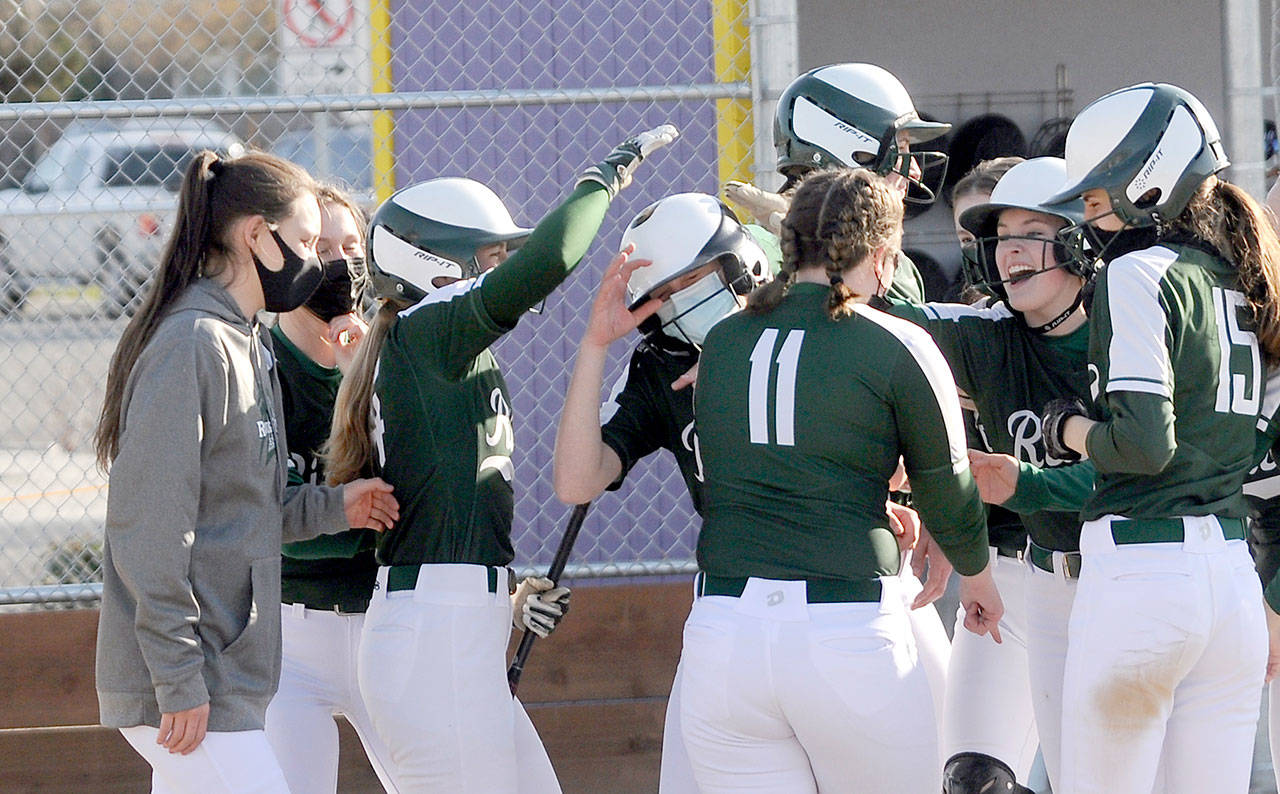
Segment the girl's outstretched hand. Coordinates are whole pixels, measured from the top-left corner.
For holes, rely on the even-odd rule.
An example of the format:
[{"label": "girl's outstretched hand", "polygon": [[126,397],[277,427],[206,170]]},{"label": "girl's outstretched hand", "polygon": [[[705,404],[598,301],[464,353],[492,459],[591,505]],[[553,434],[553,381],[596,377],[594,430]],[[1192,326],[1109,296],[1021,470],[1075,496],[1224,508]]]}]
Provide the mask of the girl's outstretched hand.
[{"label": "girl's outstretched hand", "polygon": [[382,532],[391,528],[399,517],[398,502],[392,494],[392,486],[379,478],[353,480],[343,486],[344,509],[348,520],[348,526],[354,528],[367,528]]}]

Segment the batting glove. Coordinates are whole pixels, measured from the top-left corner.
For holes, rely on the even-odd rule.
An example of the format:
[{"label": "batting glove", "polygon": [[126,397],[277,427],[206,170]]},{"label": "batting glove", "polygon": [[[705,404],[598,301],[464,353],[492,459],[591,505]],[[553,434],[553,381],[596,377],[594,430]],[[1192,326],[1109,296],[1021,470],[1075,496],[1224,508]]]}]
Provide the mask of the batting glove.
[{"label": "batting glove", "polygon": [[1067,420],[1074,416],[1087,416],[1086,406],[1079,398],[1057,398],[1047,403],[1042,411],[1041,429],[1046,451],[1052,457],[1065,462],[1074,462],[1081,460],[1081,455],[1066,445],[1063,434]]},{"label": "batting glove", "polygon": [[790,203],[789,199],[778,194],[760,188],[750,183],[732,180],[723,185],[723,190],[727,199],[749,210],[760,224],[768,228],[772,215],[777,214],[785,215],[789,208]]},{"label": "batting glove", "polygon": [[514,627],[522,631],[530,631],[542,638],[549,636],[569,609],[570,588],[556,585],[549,579],[544,577],[527,577],[521,581],[512,597],[512,618]]},{"label": "batting glove", "polygon": [[577,186],[588,181],[604,185],[611,198],[631,182],[632,175],[638,164],[654,151],[673,142],[678,136],[678,130],[672,125],[666,124],[631,137],[616,147],[601,162],[586,169],[578,179]]}]

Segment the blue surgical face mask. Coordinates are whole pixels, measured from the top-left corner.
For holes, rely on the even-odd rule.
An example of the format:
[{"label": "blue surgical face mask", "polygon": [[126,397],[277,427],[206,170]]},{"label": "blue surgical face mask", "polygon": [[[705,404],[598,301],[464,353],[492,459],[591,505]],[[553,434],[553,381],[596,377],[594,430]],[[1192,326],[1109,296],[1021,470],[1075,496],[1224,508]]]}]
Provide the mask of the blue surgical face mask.
[{"label": "blue surgical face mask", "polygon": [[693,284],[670,295],[657,312],[657,316],[662,323],[662,329],[667,335],[701,347],[709,329],[722,319],[738,311],[741,307],[736,296],[724,283],[718,273],[712,272]]}]

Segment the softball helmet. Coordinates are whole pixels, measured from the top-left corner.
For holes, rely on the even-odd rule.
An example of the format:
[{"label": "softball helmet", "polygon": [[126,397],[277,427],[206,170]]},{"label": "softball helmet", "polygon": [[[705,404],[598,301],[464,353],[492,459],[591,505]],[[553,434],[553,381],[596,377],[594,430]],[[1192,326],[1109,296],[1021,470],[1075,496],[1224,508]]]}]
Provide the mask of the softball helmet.
[{"label": "softball helmet", "polygon": [[[973,206],[960,214],[960,225],[976,237],[976,263],[967,256],[963,263],[970,281],[974,286],[1007,301],[1007,292],[996,263],[996,246],[1002,238],[996,234],[1000,213],[1007,209],[1022,209],[1055,217],[1064,222],[1063,232],[1074,235],[1079,234],[1084,212],[1083,202],[1078,198],[1062,204],[1050,204],[1067,178],[1066,162],[1061,158],[1041,157],[1018,163],[1000,178],[986,203]],[[1087,281],[1093,277],[1094,266],[1081,245],[1067,244],[1060,238],[1038,241],[1050,246],[1056,263],[1053,267],[1063,268]]]},{"label": "softball helmet", "polygon": [[[657,329],[674,338],[700,346],[712,325],[742,307],[739,299],[767,280],[771,271],[765,252],[754,236],[725,204],[713,196],[699,193],[682,193],[662,198],[639,213],[625,229],[619,247],[636,246],[632,258],[651,260],[651,265],[634,270],[627,284],[629,308],[635,309],[657,294],[665,299],[648,331]],[[664,296],[663,289],[712,263],[720,268]]]},{"label": "softball helmet", "polygon": [[[774,136],[778,171],[790,177],[817,168],[840,166],[868,168],[883,176],[895,170],[910,179],[910,164],[899,149],[900,133],[913,145],[940,137],[952,128],[950,124],[928,121],[921,118],[901,82],[884,68],[866,63],[843,63],[813,69],[797,78],[783,91],[776,109]],[[945,169],[946,154],[929,152],[930,163],[920,162],[920,167],[933,166]],[[927,202],[933,200],[934,192],[929,190]]]},{"label": "softball helmet", "polygon": [[1090,103],[1072,122],[1066,140],[1067,183],[1050,202],[1071,202],[1090,189],[1105,189],[1116,215],[1127,227],[1161,226],[1181,213],[1202,182],[1230,165],[1217,126],[1201,102],[1188,91],[1169,84],[1143,83],[1114,91]]},{"label": "softball helmet", "polygon": [[476,258],[477,251],[485,246],[502,242],[517,248],[532,231],[516,225],[501,199],[488,187],[474,180],[456,176],[429,180],[397,191],[375,210],[369,225],[369,263],[370,283],[377,297],[402,299],[416,303],[436,288],[435,280],[443,277],[455,280],[479,276],[480,270]]}]

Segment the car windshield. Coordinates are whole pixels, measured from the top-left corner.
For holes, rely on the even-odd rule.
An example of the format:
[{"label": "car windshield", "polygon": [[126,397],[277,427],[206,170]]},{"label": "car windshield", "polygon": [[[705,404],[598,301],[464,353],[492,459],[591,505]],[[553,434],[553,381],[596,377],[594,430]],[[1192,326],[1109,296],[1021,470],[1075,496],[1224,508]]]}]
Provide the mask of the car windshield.
[{"label": "car windshield", "polygon": [[109,150],[102,182],[109,187],[127,187],[160,186],[175,192],[180,186],[184,171],[196,153],[191,147],[181,143],[160,145],[150,144],[127,148],[118,148]]}]

